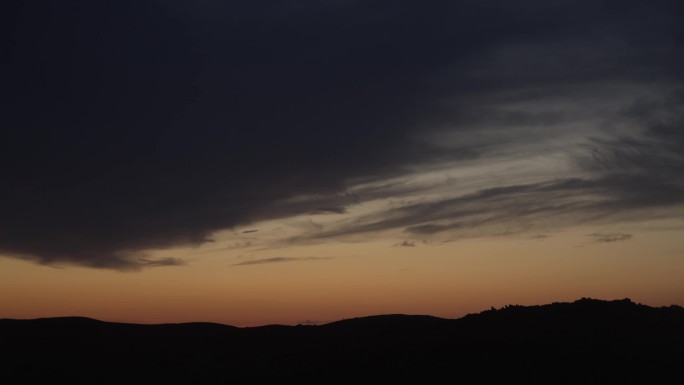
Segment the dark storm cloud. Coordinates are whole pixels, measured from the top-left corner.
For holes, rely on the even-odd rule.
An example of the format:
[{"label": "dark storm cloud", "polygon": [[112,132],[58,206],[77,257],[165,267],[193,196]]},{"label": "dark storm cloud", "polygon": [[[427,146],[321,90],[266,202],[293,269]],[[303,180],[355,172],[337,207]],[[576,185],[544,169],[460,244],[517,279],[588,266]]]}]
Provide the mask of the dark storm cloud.
[{"label": "dark storm cloud", "polygon": [[[13,2],[4,15],[7,41],[3,45],[0,138],[0,253],[47,263],[66,262],[95,267],[125,269],[150,264],[138,259],[140,250],[206,243],[213,232],[261,220],[314,212],[343,213],[346,206],[368,198],[344,194],[351,186],[402,175],[406,170],[439,162],[483,157],[491,146],[507,144],[511,136],[490,136],[485,143],[436,143],[425,138],[446,128],[467,134],[481,125],[541,126],[571,118],[561,111],[523,112],[501,111],[499,104],[512,100],[535,100],[556,94],[568,85],[680,81],[675,40],[679,19],[675,1],[476,1],[450,2],[366,1],[73,1]],[[600,188],[617,192],[616,205],[629,202],[623,190],[648,183],[662,187],[655,198],[637,192],[630,198],[677,202],[681,179],[666,180],[682,163],[653,174],[644,170],[621,174],[607,172],[593,181],[567,181],[566,192]],[[460,226],[459,216],[477,215],[479,208],[460,207],[458,199],[437,204],[452,214],[448,218],[427,206],[406,207],[392,223],[422,234]],[[621,161],[660,166],[660,147],[629,148],[622,140],[601,143],[605,162],[615,165]],[[561,194],[560,183],[482,191],[478,198],[492,201],[508,195]],[[654,126],[647,146],[664,146],[676,162],[681,145],[681,127],[660,128]],[[631,111],[643,120],[655,119],[648,104]],[[406,220],[412,215],[445,222],[433,224]],[[578,203],[548,204],[561,211]],[[508,212],[503,205],[498,215],[509,216],[524,208]]]}]

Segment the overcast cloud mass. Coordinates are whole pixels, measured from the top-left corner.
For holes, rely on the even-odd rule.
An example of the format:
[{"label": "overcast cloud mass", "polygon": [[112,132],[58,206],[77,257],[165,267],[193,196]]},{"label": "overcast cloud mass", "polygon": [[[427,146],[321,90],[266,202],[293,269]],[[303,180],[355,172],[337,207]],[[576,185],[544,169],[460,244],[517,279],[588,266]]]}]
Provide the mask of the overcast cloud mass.
[{"label": "overcast cloud mass", "polygon": [[[248,226],[259,221],[305,215],[325,215],[329,225],[304,231],[299,240],[320,240],[349,236],[370,237],[385,230],[400,231],[409,239],[403,246],[440,234],[444,239],[533,230],[541,225],[561,226],[586,222],[681,216],[684,197],[683,5],[677,0],[433,1],[183,1],[10,1],[3,5],[2,110],[0,117],[0,254],[48,264],[67,263],[103,268],[126,269],[183,263],[174,259],[155,261],[144,258],[145,250],[203,244],[217,231]],[[351,216],[360,204],[390,199],[395,203]],[[471,176],[438,181],[420,175],[457,174],[461,166]],[[629,234],[596,234],[598,243],[629,240]],[[284,258],[244,262],[240,265],[292,260]],[[491,171],[502,164],[521,165],[511,170]]]}]

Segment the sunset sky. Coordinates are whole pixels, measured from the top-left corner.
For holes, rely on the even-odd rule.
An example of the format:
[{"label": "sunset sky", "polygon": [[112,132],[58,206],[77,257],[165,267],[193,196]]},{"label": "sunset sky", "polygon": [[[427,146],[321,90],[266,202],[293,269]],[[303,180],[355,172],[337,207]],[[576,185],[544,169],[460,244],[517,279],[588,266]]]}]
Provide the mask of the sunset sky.
[{"label": "sunset sky", "polygon": [[111,321],[146,323],[208,321],[243,326],[329,322],[343,318],[386,313],[428,314],[450,318],[508,304],[538,304],[589,297],[605,299],[625,298],[655,306],[684,303],[684,4],[677,0],[466,0],[462,1],[340,0],[257,1],[179,0],[51,1],[5,1],[0,9],[2,29],[0,143],[0,318],[31,318],[76,315]]}]

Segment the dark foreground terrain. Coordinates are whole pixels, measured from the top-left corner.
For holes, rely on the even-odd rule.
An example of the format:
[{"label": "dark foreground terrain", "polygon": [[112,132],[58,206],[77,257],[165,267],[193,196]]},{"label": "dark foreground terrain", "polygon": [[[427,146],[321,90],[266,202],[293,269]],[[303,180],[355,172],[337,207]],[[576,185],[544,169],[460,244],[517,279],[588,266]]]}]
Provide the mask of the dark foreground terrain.
[{"label": "dark foreground terrain", "polygon": [[29,320],[0,320],[0,384],[105,383],[127,384],[266,383],[451,383],[511,383],[580,384],[637,383],[681,383],[684,373],[684,309],[677,306],[655,308],[634,303],[629,300],[609,301],[582,299],[575,302],[526,307],[510,306],[452,320],[423,316],[387,315],[345,320],[319,326],[271,326],[244,328],[206,323],[147,325],[109,323],[85,318],[60,318]]}]

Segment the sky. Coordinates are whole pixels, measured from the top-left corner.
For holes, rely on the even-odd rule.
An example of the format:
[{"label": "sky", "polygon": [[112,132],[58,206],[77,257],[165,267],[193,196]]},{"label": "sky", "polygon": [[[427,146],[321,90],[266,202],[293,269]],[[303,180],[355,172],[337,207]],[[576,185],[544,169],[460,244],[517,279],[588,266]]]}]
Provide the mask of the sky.
[{"label": "sky", "polygon": [[401,0],[184,1],[180,0],[54,1],[3,1],[0,98],[0,319],[80,315],[111,321],[149,323],[207,321],[243,326],[329,322],[343,318],[386,313],[429,314],[451,318],[505,304],[537,304],[587,298],[628,298],[654,306],[684,303],[684,83],[684,2],[677,0],[479,0],[418,2]]}]

